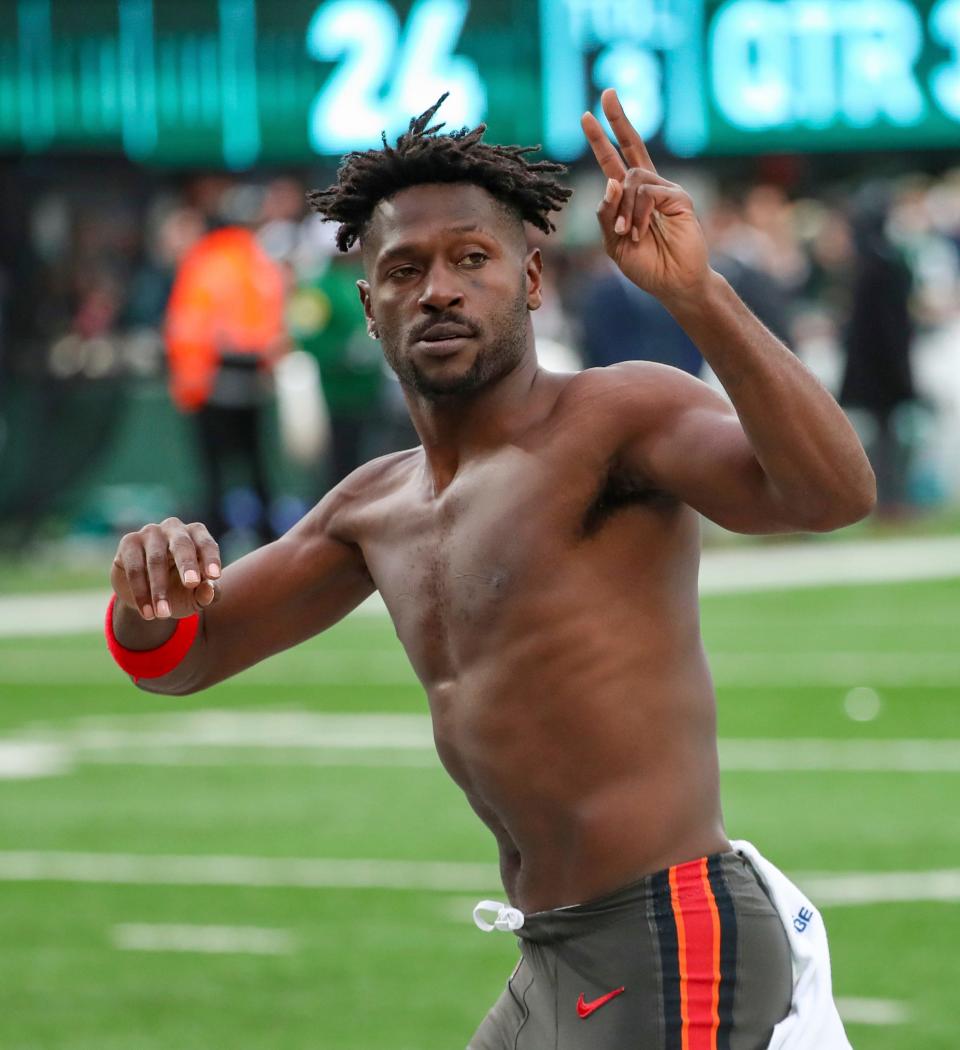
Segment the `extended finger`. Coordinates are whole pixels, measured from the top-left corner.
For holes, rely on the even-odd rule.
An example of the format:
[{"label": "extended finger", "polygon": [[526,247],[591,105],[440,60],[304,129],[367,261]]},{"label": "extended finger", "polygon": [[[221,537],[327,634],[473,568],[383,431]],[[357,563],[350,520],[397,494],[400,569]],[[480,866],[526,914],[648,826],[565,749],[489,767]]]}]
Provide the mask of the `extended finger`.
[{"label": "extended finger", "polygon": [[194,544],[199,563],[202,568],[202,574],[208,579],[216,579],[220,577],[222,570],[222,561],[219,547],[203,523],[195,522],[185,526]]},{"label": "extended finger", "polygon": [[167,618],[170,614],[167,591],[169,583],[170,553],[166,537],[158,526],[152,526],[143,532],[146,567],[153,607],[158,618]]},{"label": "extended finger", "polygon": [[625,176],[627,168],[617,150],[613,145],[597,119],[592,113],[586,111],[581,118],[581,126],[602,171],[607,177],[621,181]]},{"label": "extended finger", "polygon": [[143,618],[151,621],[155,615],[146,568],[145,554],[142,544],[132,537],[125,537],[120,546],[115,562],[122,572],[136,606]]},{"label": "extended finger", "polygon": [[608,88],[601,94],[601,105],[604,113],[612,128],[629,167],[647,169],[655,173],[656,169],[641,137],[626,116],[615,90]]},{"label": "extended finger", "polygon": [[183,585],[188,588],[198,587],[201,582],[202,576],[197,557],[197,549],[194,541],[185,526],[180,525],[172,534],[168,534],[168,547],[175,563]]}]

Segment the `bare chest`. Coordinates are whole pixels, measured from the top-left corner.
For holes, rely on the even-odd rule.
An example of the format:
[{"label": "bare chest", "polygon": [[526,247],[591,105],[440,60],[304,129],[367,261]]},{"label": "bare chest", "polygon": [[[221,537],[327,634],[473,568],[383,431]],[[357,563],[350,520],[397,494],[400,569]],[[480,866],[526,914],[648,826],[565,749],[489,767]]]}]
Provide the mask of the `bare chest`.
[{"label": "bare chest", "polygon": [[467,469],[438,497],[412,486],[396,494],[390,509],[383,508],[368,530],[362,547],[367,566],[388,608],[400,638],[422,679],[435,681],[456,677],[479,647],[493,645],[498,632],[515,623],[525,607],[580,558],[584,547],[592,548],[591,558],[602,544],[597,534],[608,516],[618,513],[632,502],[621,494],[604,493],[601,481],[570,460],[561,463],[511,447]]},{"label": "bare chest", "polygon": [[551,497],[549,471],[532,457],[513,449],[463,471],[444,493],[435,497],[414,484],[396,495],[394,511],[381,515],[370,530],[363,546],[367,565],[409,652],[414,641],[434,646],[447,642],[453,632],[483,627],[524,585],[538,558],[537,547],[563,527],[562,501]]}]

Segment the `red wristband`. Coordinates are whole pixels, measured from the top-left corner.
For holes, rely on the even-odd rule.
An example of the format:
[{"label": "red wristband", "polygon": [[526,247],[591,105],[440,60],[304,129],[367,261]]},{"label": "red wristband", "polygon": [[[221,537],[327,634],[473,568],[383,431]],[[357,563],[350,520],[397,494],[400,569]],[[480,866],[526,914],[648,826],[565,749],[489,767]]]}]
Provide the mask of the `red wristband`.
[{"label": "red wristband", "polygon": [[113,612],[117,597],[115,593],[108,604],[105,622],[105,631],[107,646],[116,663],[137,682],[143,678],[155,678],[163,676],[176,668],[187,654],[195,639],[199,624],[199,617],[197,613],[179,620],[172,636],[158,648],[142,651],[132,650],[122,646],[115,636],[113,628]]}]

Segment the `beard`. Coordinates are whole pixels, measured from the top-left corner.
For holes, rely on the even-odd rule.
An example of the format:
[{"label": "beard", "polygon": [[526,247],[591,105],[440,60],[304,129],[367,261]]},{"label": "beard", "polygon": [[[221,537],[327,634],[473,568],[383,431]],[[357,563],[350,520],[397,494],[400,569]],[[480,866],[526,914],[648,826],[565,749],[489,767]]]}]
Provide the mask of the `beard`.
[{"label": "beard", "polygon": [[[481,389],[512,371],[521,360],[526,349],[526,326],[527,320],[526,287],[524,282],[516,297],[488,320],[485,326],[470,322],[478,342],[483,343],[485,330],[493,335],[483,348],[478,351],[470,368],[464,373],[450,377],[434,377],[425,373],[411,356],[401,353],[401,340],[381,331],[381,342],[385,358],[403,386],[410,388],[429,401],[464,397]],[[432,323],[463,323],[465,319],[452,312],[437,315]]]}]

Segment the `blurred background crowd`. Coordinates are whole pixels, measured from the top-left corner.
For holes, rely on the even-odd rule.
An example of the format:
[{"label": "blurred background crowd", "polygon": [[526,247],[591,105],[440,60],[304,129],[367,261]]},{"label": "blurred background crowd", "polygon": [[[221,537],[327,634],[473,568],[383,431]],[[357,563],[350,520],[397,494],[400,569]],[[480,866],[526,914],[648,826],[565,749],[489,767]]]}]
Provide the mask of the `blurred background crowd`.
[{"label": "blurred background crowd", "polygon": [[[0,173],[0,543],[16,548],[45,537],[108,537],[172,513],[204,521],[237,552],[281,533],[351,469],[373,456],[417,443],[397,384],[366,331],[355,285],[363,270],[358,255],[336,252],[333,228],[307,212],[305,191],[333,180],[334,170],[149,173],[129,165],[58,164],[36,159],[7,165]],[[960,170],[940,161],[936,175],[901,164],[885,176],[800,175],[786,157],[735,162],[666,164],[664,171],[694,194],[714,263],[757,315],[814,370],[854,419],[879,476],[879,517],[902,520],[960,498]],[[574,166],[569,176],[576,193],[554,236],[530,235],[545,254],[546,296],[534,322],[543,366],[564,371],[639,358],[664,362],[714,381],[695,348],[660,304],[624,279],[601,251],[593,212],[603,187],[591,168]]]}]

